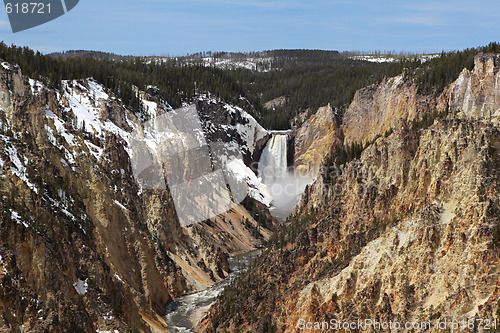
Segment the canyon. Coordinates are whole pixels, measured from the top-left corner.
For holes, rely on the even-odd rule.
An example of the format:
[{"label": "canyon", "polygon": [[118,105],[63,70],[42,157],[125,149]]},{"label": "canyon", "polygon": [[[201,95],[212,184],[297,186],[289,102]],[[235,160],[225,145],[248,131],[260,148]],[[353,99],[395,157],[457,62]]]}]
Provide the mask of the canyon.
[{"label": "canyon", "polygon": [[[475,68],[471,71],[464,69],[457,79],[438,96],[421,96],[413,82],[402,75],[360,90],[348,108],[338,129],[332,125],[331,132],[343,133],[336,138],[346,144],[361,142],[365,147],[360,155],[334,171],[334,178],[318,177],[315,183],[307,188],[299,207],[271,239],[269,247],[256,260],[256,265],[228,288],[199,327],[199,331],[282,332],[300,332],[307,322],[318,331],[331,331],[330,321],[347,322],[369,319],[385,323],[393,322],[403,323],[401,330],[405,332],[404,323],[429,322],[431,326],[414,328],[416,332],[438,332],[438,322],[476,318],[493,322],[499,318],[500,296],[500,265],[498,235],[500,231],[500,133],[498,113],[500,109],[498,55],[480,54],[475,57]],[[432,121],[419,122],[424,116]],[[370,326],[367,331],[378,330]]]},{"label": "canyon", "polygon": [[[234,203],[230,210],[192,226],[182,226],[177,217],[174,200],[168,190],[143,188],[134,176],[133,167],[134,143],[142,134],[148,141],[145,149],[153,151],[169,135],[146,127],[147,121],[172,111],[167,103],[157,100],[144,92],[136,91],[143,105],[141,113],[133,113],[102,85],[92,79],[63,81],[61,90],[50,89],[34,79],[25,77],[18,66],[4,62],[0,68],[0,186],[1,198],[0,259],[2,284],[0,296],[0,331],[129,331],[164,331],[168,325],[163,318],[167,304],[182,295],[203,290],[225,279],[230,273],[229,256],[263,247],[275,228],[276,221],[266,212],[271,200],[266,190],[250,168],[255,147],[265,144],[266,131],[249,115],[240,109],[202,95],[195,106],[209,142],[217,142],[224,152],[237,151],[237,157],[227,166],[245,185],[244,194],[249,196],[243,204]],[[252,213],[243,206],[252,208]]]},{"label": "canyon", "polygon": [[[382,321],[433,321],[458,318],[498,319],[500,292],[499,235],[500,225],[500,62],[498,54],[478,54],[473,71],[466,69],[439,95],[423,95],[408,71],[357,91],[350,105],[343,111],[329,105],[320,108],[296,129],[281,132],[264,129],[249,112],[207,94],[199,94],[189,107],[199,119],[200,133],[190,133],[173,122],[184,143],[200,139],[200,148],[214,163],[209,169],[201,162],[188,170],[182,169],[192,156],[179,154],[169,167],[145,170],[160,176],[163,188],[150,188],[135,177],[135,157],[160,153],[165,145],[172,131],[158,129],[156,121],[176,112],[167,102],[132,87],[141,104],[139,113],[131,111],[109,89],[93,79],[62,81],[60,89],[51,89],[33,78],[24,77],[18,65],[3,62],[0,68],[0,244],[0,332],[33,332],[56,331],[93,332],[166,332],[172,324],[164,315],[178,299],[190,306],[190,297],[215,285],[207,294],[221,294],[209,311],[207,303],[191,324],[195,331],[297,332],[299,322],[349,321],[355,318],[372,318]],[[171,170],[179,170],[178,184],[204,172],[222,170],[231,199],[230,209],[193,224],[184,224],[173,189]],[[229,266],[236,256],[258,250],[262,250],[252,266],[237,279]],[[324,162],[353,143],[363,148],[359,156],[329,170]],[[216,287],[230,276],[232,281],[222,291]],[[268,108],[283,104],[281,98]],[[201,190],[191,196],[199,201]]]}]

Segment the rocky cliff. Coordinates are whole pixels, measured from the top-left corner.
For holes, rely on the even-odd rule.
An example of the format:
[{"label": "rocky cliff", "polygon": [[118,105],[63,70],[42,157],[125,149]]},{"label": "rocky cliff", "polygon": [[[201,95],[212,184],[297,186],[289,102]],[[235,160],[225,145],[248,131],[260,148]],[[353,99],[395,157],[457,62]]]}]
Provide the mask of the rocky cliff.
[{"label": "rocky cliff", "polygon": [[[63,81],[61,91],[50,90],[35,80],[24,77],[20,68],[3,62],[0,71],[0,273],[2,281],[0,288],[0,332],[45,332],[50,331],[93,332],[97,330],[112,331],[164,331],[165,325],[161,317],[168,302],[180,295],[205,288],[227,276],[229,268],[227,258],[231,254],[261,247],[273,227],[273,220],[260,211],[258,222],[242,205],[235,205],[231,211],[190,227],[180,226],[169,190],[150,190],[141,188],[132,174],[130,141],[135,130],[142,130],[142,122],[168,110],[168,105],[141,92],[142,113],[134,114],[104,87],[93,80]],[[243,129],[235,144],[250,155],[258,136],[249,133],[257,126],[238,110],[232,110],[234,123],[228,125]]]},{"label": "rocky cliff", "polygon": [[[306,328],[325,332],[339,329],[333,323],[370,319],[382,323],[400,323],[401,327],[392,331],[409,331],[404,324],[419,324],[412,331],[439,331],[438,322],[467,319],[498,320],[500,315],[500,128],[494,118],[499,90],[495,78],[497,71],[496,56],[480,56],[476,57],[476,67],[473,72],[464,71],[438,100],[415,96],[416,87],[408,87],[399,76],[359,91],[349,109],[342,125],[347,142],[369,141],[390,128],[394,130],[392,134],[377,139],[357,158],[342,166],[330,185],[319,179],[304,196],[300,211],[283,226],[272,240],[272,246],[258,258],[254,268],[229,288],[200,327],[201,331],[234,331],[299,332]],[[436,113],[441,108],[449,112],[430,123],[411,127],[407,121],[426,111]],[[377,331],[381,328],[364,326],[359,331]]]},{"label": "rocky cliff", "polygon": [[411,121],[420,119],[425,115],[434,112],[452,111],[460,114],[456,116],[467,118],[482,118],[497,122],[500,116],[499,75],[500,57],[494,54],[477,54],[474,59],[474,70],[464,69],[457,80],[450,85],[440,96],[430,96],[418,94],[418,87],[409,80],[412,74],[406,72],[396,77],[387,79],[378,85],[373,85],[359,90],[346,111],[343,119],[342,126],[346,145],[355,142],[365,143],[369,141],[391,129],[399,128]]},{"label": "rocky cliff", "polygon": [[451,111],[456,112],[458,117],[467,118],[477,118],[498,123],[500,120],[500,56],[493,54],[479,54],[474,58],[475,66],[473,71],[464,69],[457,80],[444,92],[440,98],[440,103],[438,107],[442,110],[449,108]]},{"label": "rocky cliff", "polygon": [[319,108],[317,112],[308,119],[296,132],[294,146],[295,144],[294,165],[297,171],[301,174],[310,174],[315,178],[319,173],[325,157],[330,151],[333,145],[341,145],[341,136],[335,113],[330,105]]},{"label": "rocky cliff", "polygon": [[377,85],[372,85],[357,91],[352,102],[347,109],[343,117],[342,128],[345,138],[345,144],[358,143],[365,143],[372,140],[378,135],[380,135],[391,129],[400,128],[406,122],[416,119],[420,119],[424,114],[429,113],[436,107],[436,102],[434,98],[418,94],[418,87],[405,78],[409,73],[386,79],[381,83]]}]

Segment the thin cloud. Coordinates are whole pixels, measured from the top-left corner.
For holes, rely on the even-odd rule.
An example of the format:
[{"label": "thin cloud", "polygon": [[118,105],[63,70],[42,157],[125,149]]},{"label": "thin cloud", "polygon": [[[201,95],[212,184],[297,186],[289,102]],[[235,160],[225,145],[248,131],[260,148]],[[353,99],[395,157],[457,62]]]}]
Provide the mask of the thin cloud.
[{"label": "thin cloud", "polygon": [[422,14],[415,14],[413,15],[393,17],[391,21],[396,23],[400,23],[416,25],[429,26],[440,26],[445,25],[443,19],[441,18],[431,16]]},{"label": "thin cloud", "polygon": [[431,12],[448,13],[460,13],[481,12],[485,13],[485,9],[492,6],[487,6],[483,4],[472,3],[463,1],[459,2],[449,3],[426,2],[420,3],[414,3],[400,6],[405,9],[414,10],[424,12]]},{"label": "thin cloud", "polygon": [[[288,1],[247,1],[225,0],[217,0],[210,3],[213,5],[225,5],[233,7],[247,8],[251,8],[263,10],[276,10],[295,9],[308,8],[308,6],[300,2]],[[194,2],[199,2],[206,3],[205,1],[194,0]]]}]

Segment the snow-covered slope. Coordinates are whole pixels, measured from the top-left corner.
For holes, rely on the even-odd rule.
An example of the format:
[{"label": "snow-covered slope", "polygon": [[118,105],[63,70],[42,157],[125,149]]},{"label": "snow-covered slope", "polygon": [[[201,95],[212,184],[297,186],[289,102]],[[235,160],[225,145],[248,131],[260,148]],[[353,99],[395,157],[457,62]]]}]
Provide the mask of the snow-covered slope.
[{"label": "snow-covered slope", "polygon": [[[75,130],[80,129],[92,136],[94,140],[84,140],[89,152],[99,159],[102,154],[104,140],[106,136],[112,134],[123,139],[125,149],[131,158],[134,154],[133,149],[138,140],[143,140],[152,155],[158,155],[158,145],[175,134],[167,129],[159,130],[157,126],[145,126],[149,120],[168,112],[174,112],[168,104],[158,102],[151,96],[143,92],[139,92],[144,111],[138,115],[128,112],[123,113],[123,109],[118,109],[121,114],[117,115],[113,110],[119,102],[115,98],[106,92],[106,88],[91,79],[83,81],[63,81],[63,98],[61,104],[64,113],[72,119],[71,124]],[[249,196],[268,206],[272,200],[267,186],[262,183],[249,166],[253,163],[252,158],[257,142],[264,139],[268,133],[253,117],[241,108],[225,103],[206,95],[199,96],[197,107],[199,111],[204,133],[198,133],[199,137],[205,135],[213,154],[228,162],[235,160],[225,171],[229,171],[238,179],[247,183]],[[54,145],[61,149],[65,150],[66,160],[70,165],[74,163],[75,157],[72,153],[75,138],[67,132],[62,120],[48,109],[47,116],[53,121],[54,129],[48,127],[48,132],[56,131],[66,139],[66,144],[61,146],[57,144],[53,135],[49,136]]]},{"label": "snow-covered slope", "polygon": [[[4,63],[0,68],[0,218],[0,276],[2,280],[1,292],[8,291],[9,297],[0,299],[0,331],[10,331],[9,327],[22,327],[29,332],[60,331],[127,331],[131,329],[148,332],[149,324],[163,328],[161,316],[166,304],[182,294],[206,288],[226,277],[229,272],[227,258],[231,254],[254,250],[270,237],[275,222],[257,203],[249,202],[259,210],[259,222],[241,205],[234,204],[231,209],[191,227],[181,227],[171,192],[140,188],[134,176],[132,162],[135,141],[143,140],[146,152],[157,153],[162,141],[171,137],[174,132],[148,125],[165,115],[176,113],[164,102],[136,89],[142,104],[139,113],[132,112],[104,86],[92,79],[63,81],[60,90],[51,90],[38,81],[23,76],[19,67]],[[207,145],[221,143],[224,149],[210,156],[226,160],[225,169],[235,179],[245,184],[243,196],[249,195],[268,205],[270,200],[265,188],[249,167],[256,142],[266,136],[266,131],[247,113],[224,103],[203,98],[195,106],[195,114],[202,125],[195,137]],[[205,118],[201,108],[203,104],[216,106],[230,118]],[[178,143],[185,138],[177,127]]]},{"label": "snow-covered slope", "polygon": [[170,62],[174,62],[193,65],[198,64],[207,67],[213,67],[227,70],[246,69],[258,72],[268,72],[272,70],[273,57],[247,57],[239,59],[233,59],[233,58],[208,56],[201,58],[190,58],[168,57],[152,57],[146,58],[145,62],[149,64],[153,63],[158,64],[165,64]]},{"label": "snow-covered slope", "polygon": [[353,56],[350,58],[357,60],[362,60],[370,62],[382,63],[387,62],[395,62],[407,59],[412,59],[414,58],[419,60],[423,63],[427,61],[431,60],[439,56],[439,54],[425,54],[406,56],[392,55],[388,55],[382,54],[380,55],[363,55]]}]

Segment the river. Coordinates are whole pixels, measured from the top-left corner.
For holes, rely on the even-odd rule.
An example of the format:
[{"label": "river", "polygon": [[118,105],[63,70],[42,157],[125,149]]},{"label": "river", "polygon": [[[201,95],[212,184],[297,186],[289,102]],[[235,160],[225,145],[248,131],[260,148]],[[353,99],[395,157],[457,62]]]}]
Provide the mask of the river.
[{"label": "river", "polygon": [[241,273],[248,269],[260,251],[258,250],[234,256],[228,259],[231,270],[230,274],[225,280],[215,284],[209,289],[196,293],[181,297],[168,304],[164,318],[169,326],[167,331],[171,333],[188,332],[193,332],[193,327],[195,327],[207,312],[216,299],[223,291],[225,287]]}]

